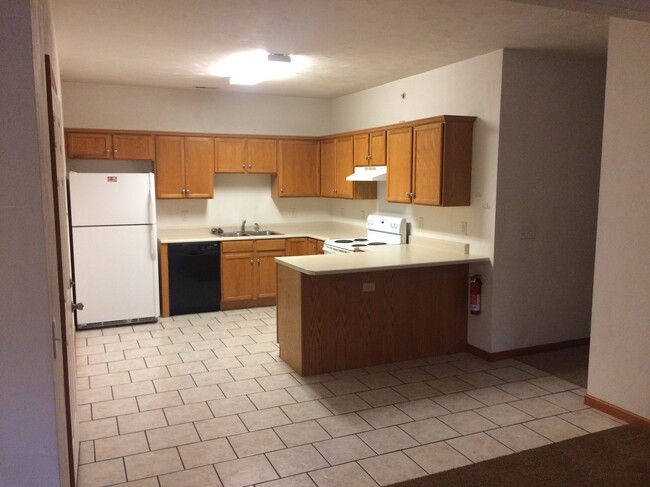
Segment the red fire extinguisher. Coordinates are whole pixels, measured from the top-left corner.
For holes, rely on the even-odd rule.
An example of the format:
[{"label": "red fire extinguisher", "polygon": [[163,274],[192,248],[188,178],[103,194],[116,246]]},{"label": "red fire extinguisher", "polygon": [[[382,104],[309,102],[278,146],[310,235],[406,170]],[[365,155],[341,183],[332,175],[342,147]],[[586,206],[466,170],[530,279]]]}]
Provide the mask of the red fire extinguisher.
[{"label": "red fire extinguisher", "polygon": [[474,315],[480,314],[481,310],[481,288],[482,284],[480,275],[472,275],[470,283],[470,313]]}]

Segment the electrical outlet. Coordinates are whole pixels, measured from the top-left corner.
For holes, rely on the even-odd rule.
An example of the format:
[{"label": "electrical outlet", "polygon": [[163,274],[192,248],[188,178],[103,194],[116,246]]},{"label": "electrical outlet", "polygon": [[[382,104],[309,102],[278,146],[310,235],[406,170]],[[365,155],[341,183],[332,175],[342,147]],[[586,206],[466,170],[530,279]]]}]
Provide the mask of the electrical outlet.
[{"label": "electrical outlet", "polygon": [[362,292],[374,292],[375,290],[375,282],[368,282],[362,284]]},{"label": "electrical outlet", "polygon": [[418,228],[423,228],[424,226],[424,218],[422,217],[418,217]]},{"label": "electrical outlet", "polygon": [[365,220],[366,218],[366,212],[365,210],[361,210],[361,216],[362,220]]},{"label": "electrical outlet", "polygon": [[181,210],[181,220],[186,221],[188,218],[188,212],[187,210],[183,210],[182,212]]},{"label": "electrical outlet", "polygon": [[468,230],[467,229],[467,222],[465,221],[461,221],[461,232],[463,235],[467,235]]},{"label": "electrical outlet", "polygon": [[290,213],[290,217],[293,218],[294,218],[296,214],[296,210],[295,208],[291,208],[289,209]]}]

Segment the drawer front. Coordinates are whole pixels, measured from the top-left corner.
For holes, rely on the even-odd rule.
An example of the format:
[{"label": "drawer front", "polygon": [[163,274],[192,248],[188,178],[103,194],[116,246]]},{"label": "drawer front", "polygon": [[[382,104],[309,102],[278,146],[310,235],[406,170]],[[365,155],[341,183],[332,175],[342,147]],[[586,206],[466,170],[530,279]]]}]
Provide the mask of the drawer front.
[{"label": "drawer front", "polygon": [[285,250],[286,239],[261,239],[256,241],[256,251],[273,250]]},{"label": "drawer front", "polygon": [[227,241],[222,243],[221,249],[222,253],[234,252],[253,251],[254,245],[254,240],[240,240],[238,241]]}]

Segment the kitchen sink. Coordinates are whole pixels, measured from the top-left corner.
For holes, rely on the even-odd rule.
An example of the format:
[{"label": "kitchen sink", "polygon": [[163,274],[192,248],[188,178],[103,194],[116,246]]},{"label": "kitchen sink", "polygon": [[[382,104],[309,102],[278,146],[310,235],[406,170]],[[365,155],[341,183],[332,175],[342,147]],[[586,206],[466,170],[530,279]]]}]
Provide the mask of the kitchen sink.
[{"label": "kitchen sink", "polygon": [[238,231],[224,232],[217,235],[224,237],[235,237],[256,236],[265,236],[278,235],[282,235],[282,233],[270,230],[260,230],[256,231]]}]

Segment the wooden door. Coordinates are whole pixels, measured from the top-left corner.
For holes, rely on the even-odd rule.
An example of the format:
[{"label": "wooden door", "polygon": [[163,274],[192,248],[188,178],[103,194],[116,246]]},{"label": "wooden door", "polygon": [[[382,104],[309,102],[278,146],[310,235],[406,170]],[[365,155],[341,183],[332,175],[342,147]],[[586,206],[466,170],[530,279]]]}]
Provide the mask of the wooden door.
[{"label": "wooden door", "polygon": [[247,172],[254,173],[275,173],[277,169],[277,141],[274,139],[247,139],[247,155],[246,166]]},{"label": "wooden door", "polygon": [[416,127],[413,131],[413,167],[412,184],[414,196],[413,203],[427,205],[441,205],[442,175],[443,123],[434,123]]},{"label": "wooden door", "polygon": [[254,252],[250,251],[248,252],[242,252],[222,253],[221,258],[221,290],[222,294],[221,298],[222,302],[250,300],[254,299]]},{"label": "wooden door", "polygon": [[155,143],[153,135],[139,134],[113,134],[113,159],[140,160],[155,160]]},{"label": "wooden door", "polygon": [[257,280],[256,299],[261,298],[266,298],[275,297],[277,292],[276,275],[276,268],[275,257],[281,257],[285,255],[285,250],[273,250],[271,251],[258,251],[256,254]]},{"label": "wooden door", "polygon": [[296,256],[307,255],[310,253],[308,248],[309,244],[309,238],[288,238],[286,244],[286,256]]},{"label": "wooden door", "polygon": [[94,133],[81,133],[69,132],[67,135],[67,154],[69,158],[105,159],[112,159],[112,138],[110,134]]},{"label": "wooden door", "polygon": [[374,131],[369,134],[369,164],[373,166],[386,165],[386,131]]},{"label": "wooden door", "polygon": [[55,410],[58,433],[59,467],[59,480],[61,485],[76,485],[78,465],[79,449],[76,391],[75,328],[72,310],[72,275],[70,261],[70,251],[64,145],[65,138],[62,121],[62,106],[50,61],[50,57],[46,54],[45,59],[46,82],[50,151],[50,160],[54,229],[56,239],[58,304],[59,308],[58,316],[52,318],[52,331],[54,368]]},{"label": "wooden door", "polygon": [[214,145],[211,137],[184,137],[184,144],[185,182],[185,194],[186,198],[201,198],[205,199],[212,198],[214,193],[213,173],[214,161]]},{"label": "wooden door", "polygon": [[154,165],[155,169],[156,197],[160,199],[184,198],[185,182],[184,149],[184,144],[183,137],[177,136],[156,136],[156,157]]},{"label": "wooden door", "polygon": [[406,127],[387,131],[387,192],[386,197],[387,201],[394,202],[410,203],[411,202],[412,146],[412,128]]},{"label": "wooden door", "polygon": [[369,134],[358,134],[353,136],[353,152],[354,166],[366,166],[370,164]]},{"label": "wooden door", "polygon": [[245,162],[246,156],[246,139],[242,138],[214,138],[214,145],[215,163],[214,172],[233,173],[242,173],[246,171],[246,166]]},{"label": "wooden door", "polygon": [[280,197],[307,196],[320,196],[320,170],[319,145],[318,141],[300,140],[279,140],[278,176],[274,181],[275,194]]},{"label": "wooden door", "polygon": [[335,138],[335,177],[336,197],[352,199],[354,196],[354,183],[346,180],[346,177],[352,174],[354,171],[353,137]]},{"label": "wooden door", "polygon": [[334,139],[329,139],[321,142],[321,196],[330,197],[336,197],[336,192],[335,167],[336,162],[335,157],[335,144]]}]

